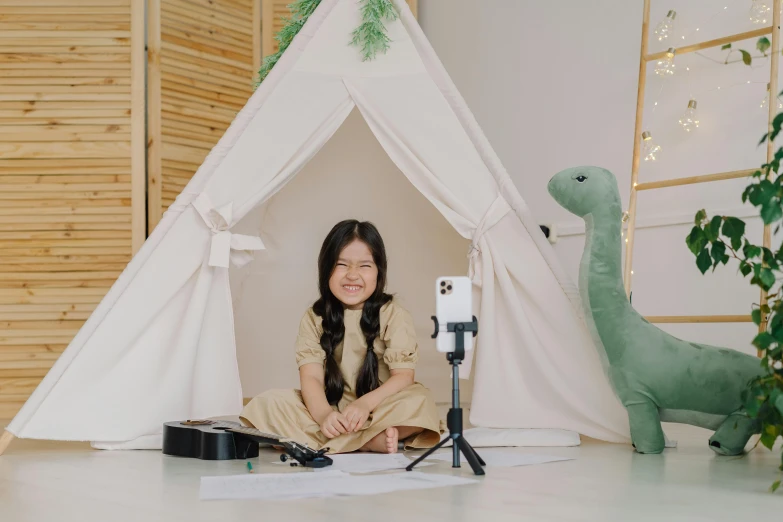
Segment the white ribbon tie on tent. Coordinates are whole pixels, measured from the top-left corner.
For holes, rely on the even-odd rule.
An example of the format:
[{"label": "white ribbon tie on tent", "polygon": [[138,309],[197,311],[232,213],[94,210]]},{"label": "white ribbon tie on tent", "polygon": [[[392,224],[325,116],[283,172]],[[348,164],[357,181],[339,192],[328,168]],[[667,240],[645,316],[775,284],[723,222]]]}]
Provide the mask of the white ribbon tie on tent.
[{"label": "white ribbon tie on tent", "polygon": [[511,209],[510,205],[506,201],[500,194],[489,207],[482,218],[474,231],[468,256],[469,262],[469,277],[474,284],[480,287],[482,283],[481,275],[482,271],[482,265],[480,256],[481,252],[479,247],[479,243],[484,234],[497,224]]},{"label": "white ribbon tie on tent", "polygon": [[215,207],[206,193],[202,192],[192,203],[212,233],[212,237],[208,265],[225,268],[229,268],[229,261],[237,267],[242,267],[253,259],[250,251],[266,249],[260,237],[231,233],[230,229],[232,225],[233,203],[229,202],[219,208]]}]

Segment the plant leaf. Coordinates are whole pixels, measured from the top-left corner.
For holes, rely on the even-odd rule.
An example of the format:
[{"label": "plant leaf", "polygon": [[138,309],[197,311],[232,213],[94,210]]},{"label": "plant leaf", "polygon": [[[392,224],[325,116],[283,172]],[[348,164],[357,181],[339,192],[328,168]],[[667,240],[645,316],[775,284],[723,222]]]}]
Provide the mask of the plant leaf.
[{"label": "plant leaf", "polygon": [[751,273],[752,269],[751,265],[743,262],[740,266],[740,270],[744,277]]},{"label": "plant leaf", "polygon": [[706,273],[706,271],[711,267],[712,263],[711,257],[708,250],[705,247],[699,254],[696,262],[698,267],[702,274]]},{"label": "plant leaf", "polygon": [[782,416],[783,414],[783,388],[776,388],[771,391],[769,399],[770,404],[771,404],[779,411]]},{"label": "plant leaf", "polygon": [[711,253],[712,257],[716,264],[722,261],[722,260],[725,255],[726,245],[721,241],[715,241],[712,245]]},{"label": "plant leaf", "polygon": [[761,434],[760,440],[763,445],[769,449],[772,450],[774,444],[777,437],[766,432],[765,432]]},{"label": "plant leaf", "polygon": [[772,483],[770,489],[773,494],[781,485],[781,481],[780,479]]},{"label": "plant leaf", "polygon": [[707,238],[702,229],[698,226],[694,226],[689,234],[686,238],[686,243],[689,248],[694,255],[698,255],[707,244]]},{"label": "plant leaf", "polygon": [[707,215],[705,209],[700,209],[695,216],[695,222],[694,220],[695,225],[700,225],[703,220],[706,219]]},{"label": "plant leaf", "polygon": [[709,241],[713,242],[714,241],[718,240],[720,232],[720,228],[723,220],[722,216],[714,216],[710,222],[708,226],[705,226],[704,231]]},{"label": "plant leaf", "polygon": [[770,48],[771,44],[768,38],[764,37],[761,37],[757,42],[756,47],[763,55],[766,51],[766,50]]},{"label": "plant leaf", "polygon": [[750,53],[744,50],[739,50],[742,55],[742,60],[745,65],[751,65],[752,61],[752,57],[751,57]]},{"label": "plant leaf", "polygon": [[770,289],[774,285],[775,281],[775,277],[773,273],[769,268],[763,267],[761,269],[759,277],[761,282],[765,289]]},{"label": "plant leaf", "polygon": [[780,203],[778,199],[778,201],[772,201],[762,207],[761,212],[761,216],[765,224],[770,224],[777,221],[783,217],[783,209],[781,209]]},{"label": "plant leaf", "polygon": [[758,326],[761,322],[761,310],[759,309],[754,309],[751,314],[753,322]]},{"label": "plant leaf", "polygon": [[768,137],[773,140],[774,138],[780,130],[783,123],[783,113],[779,113],[774,117],[772,124],[773,132],[771,136]]},{"label": "plant leaf", "polygon": [[766,350],[771,344],[775,342],[775,338],[771,334],[767,332],[760,332],[754,339],[752,344],[758,348],[764,350]]},{"label": "plant leaf", "polygon": [[721,47],[721,51],[722,50],[730,49],[732,45],[731,43],[727,43]]},{"label": "plant leaf", "polygon": [[743,249],[743,252],[746,258],[750,259],[756,257],[760,255],[762,251],[760,247],[751,244],[747,242],[746,243]]},{"label": "plant leaf", "polygon": [[741,247],[742,243],[741,239],[745,231],[745,222],[735,217],[725,217],[722,230],[723,234],[731,239],[732,248],[736,251]]}]

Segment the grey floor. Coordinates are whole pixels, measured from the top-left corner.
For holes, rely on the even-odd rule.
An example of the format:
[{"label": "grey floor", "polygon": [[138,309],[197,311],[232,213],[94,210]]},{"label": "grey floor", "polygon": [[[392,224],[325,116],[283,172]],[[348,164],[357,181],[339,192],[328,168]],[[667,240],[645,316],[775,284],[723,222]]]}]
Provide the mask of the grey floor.
[{"label": "grey floor", "polygon": [[[666,426],[667,434],[680,445],[658,456],[635,454],[629,446],[603,443],[587,439],[577,448],[516,448],[509,451],[570,456],[576,460],[522,467],[490,469],[478,485],[359,497],[268,502],[254,501],[200,501],[198,496],[200,476],[245,473],[245,461],[209,462],[168,457],[157,451],[110,452],[93,450],[87,444],[14,440],[4,456],[0,457],[0,520],[12,522],[40,521],[171,521],[266,520],[275,522],[309,520],[342,522],[444,520],[456,522],[513,521],[527,520],[548,521],[594,520],[599,521],[737,521],[753,519],[781,520],[783,513],[783,494],[769,494],[768,487],[779,475],[780,447],[773,453],[761,447],[740,458],[717,457],[706,447],[707,432],[692,427]],[[253,462],[257,472],[281,472],[281,466],[272,464],[278,456],[269,449]],[[437,463],[420,471],[471,476],[470,468],[452,469],[448,463]]]}]

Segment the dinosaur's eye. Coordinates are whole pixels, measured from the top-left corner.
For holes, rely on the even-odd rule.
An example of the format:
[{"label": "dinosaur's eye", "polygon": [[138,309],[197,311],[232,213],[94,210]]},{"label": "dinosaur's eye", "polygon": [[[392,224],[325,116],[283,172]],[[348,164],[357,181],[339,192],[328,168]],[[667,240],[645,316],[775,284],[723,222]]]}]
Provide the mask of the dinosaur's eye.
[{"label": "dinosaur's eye", "polygon": [[576,180],[580,183],[584,183],[582,182],[586,181],[587,177],[581,175],[577,177],[576,176]]}]

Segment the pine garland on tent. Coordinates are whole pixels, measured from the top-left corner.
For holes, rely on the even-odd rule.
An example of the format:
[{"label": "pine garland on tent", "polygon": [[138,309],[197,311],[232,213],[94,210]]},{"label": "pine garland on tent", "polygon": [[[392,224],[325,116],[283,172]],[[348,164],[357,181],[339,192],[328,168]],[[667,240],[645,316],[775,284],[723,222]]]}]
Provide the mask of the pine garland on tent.
[{"label": "pine garland on tent", "polygon": [[373,59],[378,52],[386,52],[389,47],[390,40],[387,35],[384,21],[393,21],[397,19],[397,14],[391,0],[363,0],[362,13],[363,22],[353,33],[353,38],[351,42],[352,45],[362,44],[363,60],[366,61]]},{"label": "pine garland on tent", "polygon": [[[364,62],[373,59],[378,52],[387,52],[391,40],[387,36],[384,21],[395,21],[398,15],[391,0],[362,0],[363,4],[361,11],[363,20],[361,25],[352,33],[351,45],[361,45]],[[260,85],[267,76],[320,3],[322,0],[298,0],[288,6],[292,14],[291,18],[285,18],[286,24],[274,37],[279,43],[277,52],[264,58],[259,73],[259,77],[256,86]]]}]

